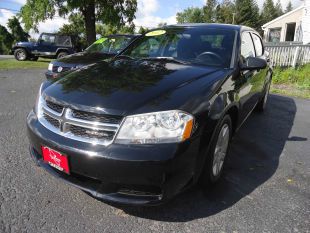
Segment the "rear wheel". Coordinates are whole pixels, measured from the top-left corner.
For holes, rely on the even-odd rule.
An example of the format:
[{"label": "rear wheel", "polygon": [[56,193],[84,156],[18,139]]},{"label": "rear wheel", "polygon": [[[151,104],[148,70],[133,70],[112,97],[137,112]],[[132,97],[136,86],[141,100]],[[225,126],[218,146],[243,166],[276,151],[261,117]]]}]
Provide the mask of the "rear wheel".
[{"label": "rear wheel", "polygon": [[16,60],[20,61],[24,61],[27,60],[28,56],[26,50],[22,48],[19,48],[14,51],[14,55],[16,59]]},{"label": "rear wheel", "polygon": [[61,52],[57,55],[57,59],[67,56],[69,54],[66,52]]},{"label": "rear wheel", "polygon": [[211,142],[209,154],[208,152],[207,157],[205,165],[203,172],[201,176],[201,183],[203,187],[208,187],[216,183],[220,178],[222,173],[226,158],[232,133],[232,124],[231,119],[229,115],[225,115],[225,116],[221,121],[219,125],[216,130]]}]

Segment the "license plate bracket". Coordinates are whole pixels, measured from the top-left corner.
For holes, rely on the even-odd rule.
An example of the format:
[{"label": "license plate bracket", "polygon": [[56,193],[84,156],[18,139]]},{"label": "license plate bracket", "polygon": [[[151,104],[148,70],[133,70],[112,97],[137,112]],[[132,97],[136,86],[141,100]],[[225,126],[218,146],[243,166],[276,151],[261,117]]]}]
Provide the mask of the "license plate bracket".
[{"label": "license plate bracket", "polygon": [[51,166],[67,174],[70,174],[68,159],[67,155],[65,155],[57,151],[46,146],[42,146],[41,148],[42,150],[43,160]]}]

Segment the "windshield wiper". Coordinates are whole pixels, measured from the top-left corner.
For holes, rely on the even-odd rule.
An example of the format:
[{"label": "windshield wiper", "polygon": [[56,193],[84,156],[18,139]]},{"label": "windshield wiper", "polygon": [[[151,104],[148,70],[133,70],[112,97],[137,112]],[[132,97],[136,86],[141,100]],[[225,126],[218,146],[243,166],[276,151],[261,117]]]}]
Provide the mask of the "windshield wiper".
[{"label": "windshield wiper", "polygon": [[190,63],[184,61],[178,60],[173,57],[148,57],[146,58],[142,58],[139,60],[153,60],[158,61],[156,60],[163,61],[174,62],[174,63],[187,65],[188,64]]}]

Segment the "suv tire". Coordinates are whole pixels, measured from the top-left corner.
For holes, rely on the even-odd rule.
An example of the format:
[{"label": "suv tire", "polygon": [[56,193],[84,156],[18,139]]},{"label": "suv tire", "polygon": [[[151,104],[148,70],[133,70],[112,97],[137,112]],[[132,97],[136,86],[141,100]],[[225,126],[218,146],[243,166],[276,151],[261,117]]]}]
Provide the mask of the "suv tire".
[{"label": "suv tire", "polygon": [[14,51],[14,55],[15,59],[19,61],[23,61],[27,60],[28,56],[28,55],[25,49],[21,48],[19,48]]},{"label": "suv tire", "polygon": [[68,53],[66,52],[60,52],[59,54],[58,52],[57,59],[58,59],[68,55]]}]

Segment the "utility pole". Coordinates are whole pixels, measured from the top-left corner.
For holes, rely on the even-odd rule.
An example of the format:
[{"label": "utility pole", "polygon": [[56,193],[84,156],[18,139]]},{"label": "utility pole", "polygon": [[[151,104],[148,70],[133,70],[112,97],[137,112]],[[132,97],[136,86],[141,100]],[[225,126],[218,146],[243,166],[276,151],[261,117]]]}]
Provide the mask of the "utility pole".
[{"label": "utility pole", "polygon": [[235,14],[237,13],[232,13],[233,15],[233,19],[232,24],[235,24]]}]

